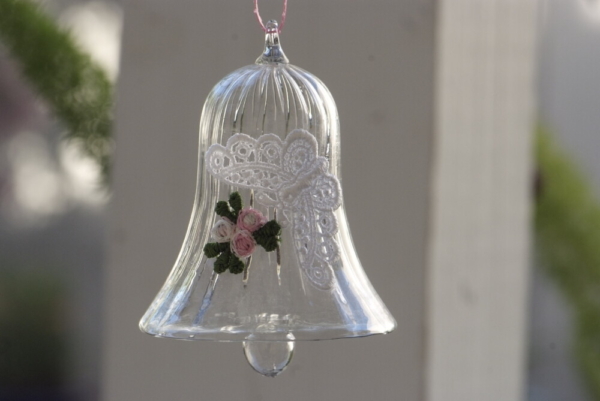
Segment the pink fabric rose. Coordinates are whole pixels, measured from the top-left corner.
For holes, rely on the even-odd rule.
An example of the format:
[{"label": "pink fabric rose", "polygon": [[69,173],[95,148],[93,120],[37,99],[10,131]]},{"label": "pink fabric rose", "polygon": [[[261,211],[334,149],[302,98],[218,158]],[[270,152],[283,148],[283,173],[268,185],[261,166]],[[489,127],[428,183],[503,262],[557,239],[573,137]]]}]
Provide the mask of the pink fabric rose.
[{"label": "pink fabric rose", "polygon": [[256,243],[252,235],[249,231],[245,230],[240,230],[236,232],[231,240],[231,249],[236,256],[241,257],[245,257],[249,256],[255,251]]},{"label": "pink fabric rose", "polygon": [[246,230],[250,232],[254,232],[263,226],[268,220],[257,210],[249,207],[241,210],[239,213],[237,221],[237,226],[239,230]]},{"label": "pink fabric rose", "polygon": [[220,243],[229,242],[233,236],[235,232],[235,225],[229,220],[225,218],[220,218],[215,224],[211,231],[211,235],[213,239]]}]

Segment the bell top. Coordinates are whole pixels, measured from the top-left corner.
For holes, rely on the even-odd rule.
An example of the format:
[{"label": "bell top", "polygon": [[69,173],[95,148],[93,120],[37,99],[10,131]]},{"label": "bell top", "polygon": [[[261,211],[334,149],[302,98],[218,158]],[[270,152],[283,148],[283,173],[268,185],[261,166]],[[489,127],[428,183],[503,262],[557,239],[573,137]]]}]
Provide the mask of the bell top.
[{"label": "bell top", "polygon": [[256,64],[279,63],[288,64],[289,62],[280,45],[279,34],[279,27],[277,21],[273,20],[269,20],[266,25],[265,49],[262,55],[256,60]]},{"label": "bell top", "polygon": [[221,80],[213,89],[205,102],[200,123],[200,149],[204,150],[214,143],[225,143],[233,134],[242,133],[257,139],[262,134],[275,134],[283,140],[289,132],[299,128],[309,132],[316,138],[320,155],[328,158],[330,172],[338,176],[340,172],[339,157],[339,123],[337,109],[332,96],[327,87],[316,76],[290,63],[281,46],[277,21],[271,20],[266,25],[265,44],[263,52],[257,59],[255,63],[238,69]]}]

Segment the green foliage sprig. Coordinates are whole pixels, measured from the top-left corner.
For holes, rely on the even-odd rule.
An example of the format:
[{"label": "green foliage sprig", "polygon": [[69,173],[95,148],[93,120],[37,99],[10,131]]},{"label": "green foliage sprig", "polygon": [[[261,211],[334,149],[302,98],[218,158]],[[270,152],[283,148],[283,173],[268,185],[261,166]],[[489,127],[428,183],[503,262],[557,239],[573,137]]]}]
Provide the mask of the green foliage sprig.
[{"label": "green foliage sprig", "polygon": [[231,222],[235,223],[242,208],[242,202],[241,197],[238,192],[235,192],[230,195],[229,199],[229,203],[226,201],[221,201],[217,202],[215,209],[216,214],[220,216],[228,218]]},{"label": "green foliage sprig", "polygon": [[112,151],[111,130],[112,124],[113,88],[104,71],[92,61],[89,55],[80,50],[68,32],[59,28],[54,21],[41,10],[40,5],[27,0],[0,0],[0,39],[20,65],[23,74],[38,92],[51,107],[56,115],[68,127],[67,138],[76,140],[81,144],[84,151],[100,164],[105,183],[108,177],[110,156]]},{"label": "green foliage sprig", "polygon": [[253,236],[257,243],[263,247],[267,252],[273,251],[277,248],[279,240],[279,235],[281,230],[281,226],[274,220],[271,220],[262,227],[253,233]]},{"label": "green foliage sprig", "polygon": [[234,274],[238,274],[244,271],[245,265],[236,255],[232,253],[230,249],[225,249],[217,258],[214,264],[214,271],[220,274],[228,270]]}]

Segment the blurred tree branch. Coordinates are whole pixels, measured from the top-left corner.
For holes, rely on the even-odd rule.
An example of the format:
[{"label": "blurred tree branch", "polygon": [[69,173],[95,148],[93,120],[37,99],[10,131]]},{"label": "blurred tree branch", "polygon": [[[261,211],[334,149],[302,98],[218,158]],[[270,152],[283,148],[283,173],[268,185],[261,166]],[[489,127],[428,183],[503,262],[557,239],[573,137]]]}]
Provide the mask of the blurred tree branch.
[{"label": "blurred tree branch", "polygon": [[538,163],[540,179],[539,191],[535,213],[536,239],[542,265],[556,281],[570,303],[576,320],[575,350],[589,386],[596,400],[600,400],[600,205],[586,179],[571,160],[560,148],[546,130],[540,128],[537,137],[536,157]]},{"label": "blurred tree branch", "polygon": [[111,138],[113,94],[112,85],[103,70],[91,60],[90,56],[79,49],[68,32],[59,28],[55,22],[41,10],[39,6],[27,0],[0,0],[0,39],[19,63],[25,76],[37,92],[52,108],[56,115],[68,129],[66,138],[76,140],[80,143],[85,152],[98,162],[101,167],[104,183],[108,180],[110,157],[113,148]]}]

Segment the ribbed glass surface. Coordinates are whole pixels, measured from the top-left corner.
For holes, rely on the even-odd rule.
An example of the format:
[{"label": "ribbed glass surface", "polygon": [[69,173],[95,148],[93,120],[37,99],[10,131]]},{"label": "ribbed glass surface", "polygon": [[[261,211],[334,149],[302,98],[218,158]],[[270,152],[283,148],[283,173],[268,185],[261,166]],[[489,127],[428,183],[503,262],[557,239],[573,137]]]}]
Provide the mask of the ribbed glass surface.
[{"label": "ribbed glass surface", "polygon": [[[316,138],[319,156],[324,156],[329,162],[328,172],[340,178],[340,134],[337,110],[331,94],[322,82],[311,74],[288,63],[279,44],[278,33],[267,33],[265,53],[254,64],[241,68],[227,76],[216,85],[207,98],[200,120],[198,179],[191,219],[182,248],[169,277],[141,321],[140,326],[143,331],[156,336],[186,339],[203,339],[225,341],[277,341],[314,340],[364,336],[389,332],[395,327],[395,321],[370,284],[355,253],[343,205],[334,212],[338,225],[335,241],[339,244],[339,257],[332,265],[333,278],[331,288],[324,289],[314,285],[302,272],[290,224],[282,229],[279,258],[275,252],[254,252],[245,285],[241,275],[213,273],[214,259],[208,259],[203,253],[203,245],[210,241],[210,231],[217,218],[214,208],[218,200],[226,200],[231,192],[238,190],[247,206],[255,194],[249,189],[238,188],[218,180],[206,171],[204,156],[208,148],[215,143],[225,145],[232,134],[243,133],[257,139],[264,134],[275,134],[283,141],[295,128],[305,130]],[[252,205],[269,218],[283,219],[281,210],[256,203]]]}]

